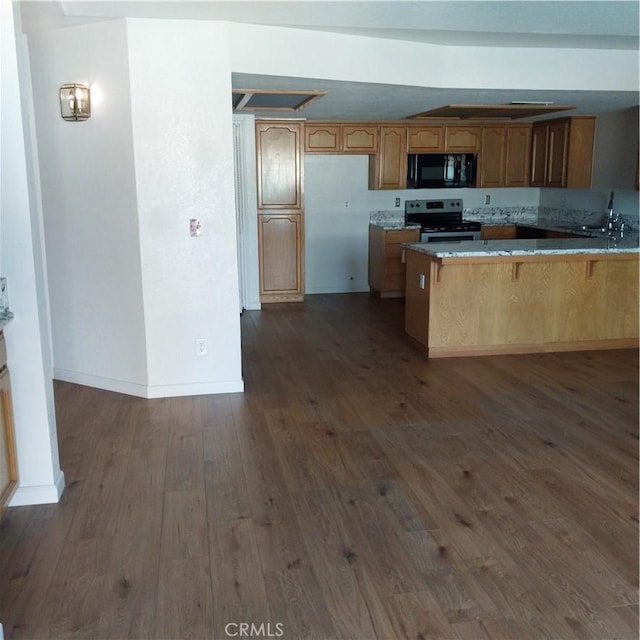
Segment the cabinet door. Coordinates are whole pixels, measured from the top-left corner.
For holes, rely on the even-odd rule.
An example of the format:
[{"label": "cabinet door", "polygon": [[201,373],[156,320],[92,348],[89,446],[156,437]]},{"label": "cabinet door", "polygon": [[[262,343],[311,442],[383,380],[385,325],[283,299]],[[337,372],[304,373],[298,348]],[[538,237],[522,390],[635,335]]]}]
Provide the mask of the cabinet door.
[{"label": "cabinet door", "polygon": [[568,139],[569,125],[568,121],[549,123],[548,149],[547,186],[552,187],[566,187],[567,165]]},{"label": "cabinet door", "polygon": [[9,371],[5,368],[0,375],[0,518],[4,512],[6,506],[17,486],[18,475],[17,470],[17,459],[15,445],[13,420],[12,414]]},{"label": "cabinet door", "polygon": [[481,127],[475,126],[446,126],[445,133],[445,151],[453,153],[471,153],[478,152],[481,147]]},{"label": "cabinet door", "polygon": [[357,125],[342,125],[342,151],[346,153],[355,153],[372,154],[377,152],[378,148],[378,130],[377,126]]},{"label": "cabinet door", "polygon": [[406,127],[388,127],[384,126],[380,128],[379,149],[378,154],[370,159],[370,189],[406,189],[407,153]]},{"label": "cabinet door", "polygon": [[481,230],[481,239],[486,240],[490,240],[517,239],[517,229],[515,225],[511,224],[512,225],[482,225]]},{"label": "cabinet door", "polygon": [[289,214],[259,214],[259,265],[261,302],[302,301],[304,292],[303,281],[302,257],[303,241],[302,215],[297,213]]},{"label": "cabinet door", "polygon": [[590,188],[591,185],[596,118],[589,116],[577,116],[570,119],[568,144],[566,182],[567,188]]},{"label": "cabinet door", "polygon": [[407,133],[408,135],[408,153],[421,153],[440,152],[444,151],[444,126],[421,126],[419,127],[408,127]]},{"label": "cabinet door", "polygon": [[304,139],[305,143],[304,148],[305,152],[310,153],[338,153],[341,149],[341,144],[340,125],[316,124],[310,124],[306,123],[304,129],[305,134]]},{"label": "cabinet door", "polygon": [[256,140],[258,184],[258,209],[302,209],[302,178],[301,145],[302,123],[298,122],[268,121],[256,121]]},{"label": "cabinet door", "polygon": [[539,187],[545,186],[547,175],[547,159],[548,137],[549,129],[548,125],[541,125],[532,127],[531,160],[531,173],[530,186]]},{"label": "cabinet door", "polygon": [[506,135],[504,126],[500,126],[490,127],[488,126],[483,128],[482,137],[482,147],[480,159],[480,187],[500,187],[504,186],[505,148]]},{"label": "cabinet door", "polygon": [[530,162],[531,134],[531,126],[511,126],[507,125],[506,130],[505,182],[503,183],[508,187],[520,187],[529,186]]}]

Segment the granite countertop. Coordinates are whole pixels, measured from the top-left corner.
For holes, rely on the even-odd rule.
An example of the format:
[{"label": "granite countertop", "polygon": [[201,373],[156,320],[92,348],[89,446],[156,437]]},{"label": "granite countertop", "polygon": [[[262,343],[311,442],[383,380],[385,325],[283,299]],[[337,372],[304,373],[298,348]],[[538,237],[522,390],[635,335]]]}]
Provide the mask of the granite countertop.
[{"label": "granite countertop", "polygon": [[502,240],[489,240],[450,242],[418,243],[405,243],[407,248],[439,258],[514,256],[587,254],[620,253],[639,253],[638,240],[637,236],[616,240],[605,237],[598,237],[521,240],[514,239]]}]

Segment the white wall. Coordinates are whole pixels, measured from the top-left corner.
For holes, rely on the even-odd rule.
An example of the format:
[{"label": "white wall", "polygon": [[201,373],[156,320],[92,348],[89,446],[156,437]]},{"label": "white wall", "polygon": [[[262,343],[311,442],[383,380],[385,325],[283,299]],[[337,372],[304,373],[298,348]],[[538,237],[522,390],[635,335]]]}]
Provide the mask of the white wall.
[{"label": "white wall", "polygon": [[[147,375],[136,196],[129,89],[126,23],[118,20],[32,34],[29,38],[38,141],[50,288],[55,370],[56,378],[144,396]],[[82,81],[92,88],[92,117],[84,122],[65,122],[60,116],[58,93],[61,84]]]},{"label": "white wall", "polygon": [[[127,20],[133,132],[142,272],[149,397],[242,391],[233,150],[231,97],[231,74],[229,65],[227,27],[220,23],[159,20]],[[189,234],[189,218],[201,219],[202,237],[192,238]],[[208,356],[196,357],[195,338],[208,340]]]},{"label": "white wall", "polygon": [[14,27],[13,3],[0,2],[0,78],[1,82],[0,101],[0,272],[8,278],[10,302],[16,318],[4,328],[11,378],[13,406],[19,473],[19,486],[11,502],[11,506],[58,501],[64,486],[64,477],[59,465],[51,376],[51,352],[47,305],[46,279],[44,275],[37,176],[33,169],[35,149],[32,144],[33,125],[26,54],[21,37],[18,26]]},{"label": "white wall", "polygon": [[[230,82],[225,24],[142,20],[114,20],[30,35],[50,281],[56,378],[147,397],[242,391],[234,198]],[[77,124],[62,121],[56,93],[62,83],[88,82],[94,99],[91,119]],[[202,220],[202,237],[189,237],[189,218]],[[195,338],[208,340],[208,356],[196,357]]]}]

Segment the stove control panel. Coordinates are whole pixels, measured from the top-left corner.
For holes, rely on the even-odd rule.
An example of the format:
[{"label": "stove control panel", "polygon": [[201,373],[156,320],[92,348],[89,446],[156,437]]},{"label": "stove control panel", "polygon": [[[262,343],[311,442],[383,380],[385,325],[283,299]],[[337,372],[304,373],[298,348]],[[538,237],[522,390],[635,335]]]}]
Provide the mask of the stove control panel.
[{"label": "stove control panel", "polygon": [[452,199],[430,200],[422,199],[424,200],[409,200],[405,201],[405,213],[462,213],[463,207],[463,203],[462,199]]}]

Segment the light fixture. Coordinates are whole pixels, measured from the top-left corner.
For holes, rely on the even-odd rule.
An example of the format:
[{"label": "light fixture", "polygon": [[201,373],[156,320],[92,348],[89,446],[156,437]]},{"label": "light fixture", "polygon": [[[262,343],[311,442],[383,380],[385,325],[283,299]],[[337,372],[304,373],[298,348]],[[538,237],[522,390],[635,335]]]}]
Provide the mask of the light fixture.
[{"label": "light fixture", "polygon": [[60,91],[60,101],[61,115],[64,120],[73,121],[80,121],[87,120],[91,114],[90,93],[89,88],[84,85],[74,83],[61,86]]}]

